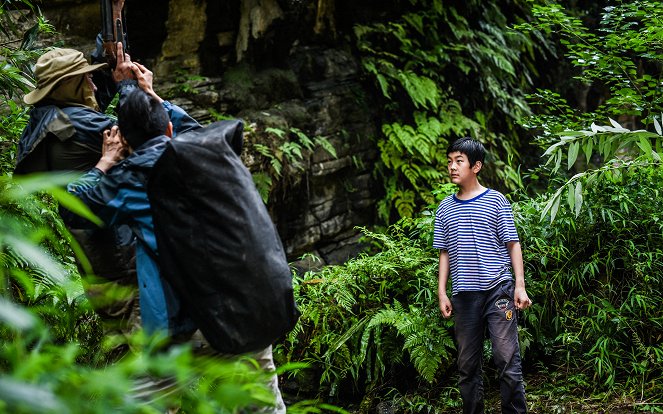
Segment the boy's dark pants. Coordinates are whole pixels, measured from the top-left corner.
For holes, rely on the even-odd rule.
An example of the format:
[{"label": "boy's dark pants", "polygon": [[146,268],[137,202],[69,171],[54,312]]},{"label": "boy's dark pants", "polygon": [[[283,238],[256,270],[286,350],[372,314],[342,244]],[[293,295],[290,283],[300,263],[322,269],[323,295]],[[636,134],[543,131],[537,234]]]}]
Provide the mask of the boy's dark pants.
[{"label": "boy's dark pants", "polygon": [[459,386],[463,401],[464,413],[484,413],[484,394],[482,376],[482,357],[485,326],[488,327],[492,344],[493,357],[500,376],[502,413],[526,413],[526,405],[517,332],[517,314],[513,299],[514,289],[512,281],[507,281],[487,291],[460,292],[453,296],[452,303],[455,316],[455,334],[458,348]]}]

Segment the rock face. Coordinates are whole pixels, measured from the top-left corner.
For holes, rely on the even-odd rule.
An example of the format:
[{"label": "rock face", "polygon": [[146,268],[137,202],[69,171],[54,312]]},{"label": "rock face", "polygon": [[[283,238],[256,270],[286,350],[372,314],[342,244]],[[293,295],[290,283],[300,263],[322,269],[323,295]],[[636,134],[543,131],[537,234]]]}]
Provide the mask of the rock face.
[{"label": "rock face", "polygon": [[[303,1],[299,0],[240,0],[225,2],[206,0],[147,0],[137,1],[127,0],[127,22],[132,59],[146,63],[156,73],[155,88],[172,101],[182,106],[202,122],[213,121],[213,113],[242,118],[251,132],[248,136],[244,161],[254,173],[265,159],[253,152],[259,146],[276,148],[273,135],[264,131],[281,131],[287,135],[301,134],[312,139],[322,137],[335,148],[336,158],[319,146],[304,152],[298,168],[291,168],[273,183],[268,205],[291,261],[308,252],[307,258],[296,263],[302,270],[324,263],[340,263],[357,254],[360,248],[358,226],[370,226],[374,220],[379,188],[372,176],[377,151],[372,139],[379,133],[376,107],[371,101],[371,89],[362,83],[360,65],[352,45],[350,32],[353,22],[338,15],[334,0]],[[49,2],[42,9],[47,18],[73,43],[78,39],[92,39],[99,28],[99,10],[97,1],[62,1]]]},{"label": "rock face", "polygon": [[166,38],[163,42],[154,70],[156,76],[167,76],[179,70],[190,70],[197,71],[200,67],[200,53],[204,53],[199,47],[205,36],[207,17],[205,10],[205,1],[195,0],[170,0],[169,5],[169,11],[166,23]]}]

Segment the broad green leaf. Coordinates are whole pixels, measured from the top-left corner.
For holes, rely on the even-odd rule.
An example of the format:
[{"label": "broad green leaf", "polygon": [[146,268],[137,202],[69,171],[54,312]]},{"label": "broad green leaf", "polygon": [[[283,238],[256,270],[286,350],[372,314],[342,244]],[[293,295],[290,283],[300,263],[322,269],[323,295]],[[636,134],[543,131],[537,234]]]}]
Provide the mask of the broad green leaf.
[{"label": "broad green leaf", "polygon": [[567,169],[571,169],[575,162],[577,158],[579,150],[579,144],[577,141],[572,143],[569,147],[567,163]]},{"label": "broad green leaf", "polygon": [[585,136],[586,136],[593,133],[591,133],[587,131],[571,131],[567,130],[567,131],[560,132],[555,134],[560,136],[562,140],[570,140],[578,137]]},{"label": "broad green leaf", "polygon": [[554,204],[552,205],[550,215],[551,215],[550,222],[552,223],[554,220],[558,212],[560,204],[561,198],[562,197],[557,197],[555,200]]},{"label": "broad green leaf", "polygon": [[103,221],[93,214],[89,207],[76,196],[68,192],[62,188],[55,188],[51,190],[51,194],[56,198],[61,205],[76,214],[86,219],[99,226],[103,226]]},{"label": "broad green leaf", "polygon": [[653,120],[655,129],[658,135],[663,135],[663,131],[659,122],[655,117]]},{"label": "broad green leaf", "polygon": [[[62,403],[54,392],[46,385],[41,386],[33,384],[18,381],[12,378],[0,378],[0,399],[4,402],[3,407],[9,407],[15,409],[21,408],[20,412],[43,413],[71,413],[71,410]],[[11,410],[4,412],[12,412]]]},{"label": "broad green leaf", "polygon": [[609,118],[609,120],[613,127],[617,128],[618,129],[624,129],[620,124],[611,118]]},{"label": "broad green leaf", "polygon": [[583,202],[582,191],[582,183],[581,181],[577,181],[575,188],[574,195],[575,201],[574,199],[575,205],[575,216],[577,217],[580,213]]},{"label": "broad green leaf", "polygon": [[564,187],[560,187],[556,192],[546,204],[541,214],[541,215],[540,219],[543,220],[548,214],[551,210],[556,201],[560,199],[562,191],[564,190]]},{"label": "broad green leaf", "polygon": [[562,161],[563,155],[561,151],[557,152],[556,160],[554,169],[553,169],[555,172],[559,170]]},{"label": "broad green leaf", "polygon": [[568,184],[567,195],[567,203],[569,207],[569,208],[572,212],[575,208],[575,188],[573,183]]},{"label": "broad green leaf", "polygon": [[43,173],[31,174],[13,178],[13,183],[18,185],[13,185],[9,188],[4,190],[0,194],[0,199],[13,200],[20,200],[32,194],[39,192],[48,192],[56,188],[61,188],[74,181],[82,175],[80,174]]},{"label": "broad green leaf", "polygon": [[642,136],[641,135],[638,145],[643,153],[647,158],[651,158],[653,150],[649,138]]},{"label": "broad green leaf", "polygon": [[[552,154],[552,152],[560,146],[564,145],[565,143],[563,140],[552,145],[546,150],[542,156],[544,157]],[[561,138],[564,139],[564,137]]]},{"label": "broad green leaf", "polygon": [[609,118],[609,122],[610,121],[612,126],[603,126],[598,128],[603,128],[604,131],[609,132],[622,133],[626,132],[630,132],[631,131],[623,127],[613,119]]},{"label": "broad green leaf", "polygon": [[591,131],[595,133],[601,132],[605,132],[605,128],[597,125],[593,122],[590,127]]}]

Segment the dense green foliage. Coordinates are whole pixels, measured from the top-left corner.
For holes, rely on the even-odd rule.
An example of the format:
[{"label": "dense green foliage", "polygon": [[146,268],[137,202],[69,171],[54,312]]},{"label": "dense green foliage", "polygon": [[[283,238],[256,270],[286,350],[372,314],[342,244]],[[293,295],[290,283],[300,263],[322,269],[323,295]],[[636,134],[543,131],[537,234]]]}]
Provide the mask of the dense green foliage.
[{"label": "dense green foliage", "polygon": [[[4,98],[0,104],[0,175],[0,361],[0,413],[164,413],[168,407],[181,407],[181,413],[204,413],[229,412],[267,406],[273,403],[273,397],[265,385],[267,377],[249,358],[224,359],[195,356],[186,346],[166,347],[163,338],[148,338],[139,333],[126,338],[112,338],[105,335],[98,317],[90,305],[81,283],[80,270],[90,271],[87,262],[57,214],[57,206],[62,205],[97,222],[76,198],[64,191],[63,186],[75,177],[71,175],[42,175],[13,179],[7,175],[13,170],[17,139],[25,125],[27,109],[10,99],[21,97],[30,83],[28,65],[42,52],[32,46],[39,34],[48,33],[50,27],[44,20],[29,13],[32,9],[28,1],[0,2],[0,32],[9,39],[22,35],[19,25],[38,20],[21,41],[8,41],[0,51],[0,93]],[[152,379],[170,379],[170,390],[160,395],[139,396],[135,386],[148,377]],[[295,412],[320,412],[324,409],[337,410],[333,407],[305,401],[292,407]],[[130,349],[117,359],[118,344]]]},{"label": "dense green foliage", "polygon": [[561,139],[546,150],[542,156],[549,158],[546,167],[551,163],[552,173],[558,173],[565,158],[567,170],[573,169],[577,160],[584,155],[585,161],[588,166],[592,166],[592,157],[597,156],[609,161],[600,166],[577,173],[555,191],[548,201],[541,214],[542,219],[550,215],[550,220],[554,221],[562,200],[565,194],[568,207],[578,216],[582,210],[584,188],[594,186],[596,180],[605,179],[619,180],[623,172],[638,169],[650,169],[660,167],[663,156],[663,130],[659,122],[655,118],[656,133],[643,130],[631,131],[622,127],[615,121],[610,119],[612,125],[602,126],[591,124],[591,131],[564,131],[560,133]]},{"label": "dense green foliage", "polygon": [[[660,411],[663,377],[663,321],[660,310],[663,305],[663,231],[660,204],[662,142],[660,94],[660,3],[644,1],[621,3],[605,9],[597,27],[586,27],[583,21],[553,1],[532,2],[533,22],[519,26],[534,35],[562,41],[559,46],[575,67],[577,77],[564,83],[572,88],[602,91],[594,111],[580,105],[574,109],[561,90],[540,90],[528,98],[540,112],[525,120],[525,126],[540,134],[536,140],[544,156],[542,165],[526,174],[533,188],[545,189],[539,196],[515,192],[514,212],[524,249],[528,290],[536,305],[523,313],[524,322],[520,332],[526,375],[534,386],[527,387],[531,410],[537,412],[561,412],[571,408],[580,395],[586,400],[581,412],[603,411],[608,404],[618,403],[641,411]],[[291,356],[300,356],[313,364],[324,394],[335,395],[342,391],[364,395],[364,403],[386,398],[394,408],[409,412],[444,412],[458,402],[453,367],[453,343],[446,343],[451,327],[440,318],[436,300],[436,255],[430,248],[431,216],[398,223],[389,234],[379,236],[379,253],[357,258],[340,267],[308,275],[301,279],[298,291],[304,312],[300,328],[292,334],[286,348]],[[405,81],[404,67],[387,63],[404,59],[417,69],[408,53],[391,54],[360,43],[371,56],[364,60],[367,69],[375,75],[383,93],[397,101],[386,108],[391,113],[401,110],[399,120],[410,119],[397,92],[419,110],[435,108],[435,88],[419,77],[420,87]],[[418,157],[412,153],[447,141],[430,141],[422,129],[388,125],[383,129],[386,137],[381,147],[384,163],[397,169]],[[393,34],[387,36],[385,27],[358,28],[360,41],[378,33],[383,40],[395,36],[421,55],[427,50],[405,25],[392,25]],[[384,159],[392,153],[407,159],[401,165]],[[394,146],[394,137],[401,138],[406,130],[412,140]],[[430,156],[422,162],[428,169],[440,164]],[[430,74],[437,88],[446,83]],[[496,376],[487,362],[489,382]],[[395,185],[387,181],[387,198]],[[656,131],[632,130],[644,125]],[[427,120],[419,111],[414,120]],[[371,326],[383,326],[377,335]],[[445,136],[438,130],[428,136]],[[463,122],[451,122],[462,130]],[[451,118],[440,115],[441,123]]]},{"label": "dense green foliage", "polygon": [[515,170],[520,144],[518,122],[530,112],[523,93],[532,82],[535,43],[527,35],[507,29],[507,25],[521,21],[526,15],[523,1],[482,1],[444,2],[437,0],[411,0],[399,2],[406,13],[387,22],[354,27],[365,70],[374,78],[385,99],[383,134],[378,140],[382,163],[377,167],[384,181],[386,195],[379,205],[379,215],[387,222],[394,217],[411,217],[432,201],[431,192],[446,177],[446,149],[450,141],[463,136],[474,136],[486,143],[493,157],[485,174],[488,185],[511,190],[520,187],[520,177]]},{"label": "dense green foliage", "polygon": [[283,345],[288,358],[309,363],[313,370],[303,372],[297,377],[300,382],[320,381],[320,393],[329,397],[351,400],[360,394],[365,411],[373,404],[373,399],[384,395],[384,387],[394,387],[405,382],[418,382],[417,377],[427,383],[434,383],[443,374],[452,370],[454,345],[450,331],[451,323],[440,318],[437,303],[437,258],[428,246],[427,237],[407,237],[419,225],[426,233],[430,223],[408,221],[392,227],[391,235],[366,232],[378,252],[372,255],[366,254],[341,266],[328,267],[320,272],[310,272],[296,279],[296,291],[303,317]]},{"label": "dense green foliage", "polygon": [[400,228],[394,228],[397,233],[389,236],[367,232],[379,252],[373,255],[365,255],[342,266],[329,267],[320,272],[310,272],[296,280],[296,290],[303,316],[297,327],[289,336],[287,343],[289,359],[311,362],[316,368],[321,382],[331,396],[336,395],[347,380],[351,379],[354,387],[361,389],[378,385],[393,377],[400,367],[411,364],[424,379],[431,383],[439,372],[448,369],[452,361],[450,351],[455,348],[448,331],[450,324],[441,320],[436,302],[437,292],[437,260],[424,239],[409,239]]},{"label": "dense green foliage", "polygon": [[[582,10],[563,7],[552,1],[443,2],[432,0],[401,1],[404,13],[379,24],[356,26],[355,33],[363,63],[384,98],[383,137],[378,139],[386,194],[379,211],[385,220],[407,215],[384,234],[364,229],[370,251],[346,263],[295,277],[295,289],[302,316],[299,324],[277,349],[281,362],[306,362],[310,367],[290,374],[303,395],[341,403],[354,402],[367,413],[380,401],[400,412],[455,412],[458,408],[452,321],[441,319],[437,303],[437,252],[431,248],[433,204],[455,189],[445,182],[446,144],[457,136],[470,135],[482,138],[492,152],[485,184],[505,189],[520,189],[521,179],[515,168],[521,144],[519,121],[536,133],[543,165],[523,174],[530,187],[510,193],[526,262],[526,282],[535,305],[524,313],[520,333],[530,409],[534,412],[599,412],[615,401],[635,410],[660,412],[663,401],[663,213],[660,208],[663,148],[660,91],[660,2],[648,1],[615,2],[593,23],[582,18]],[[161,412],[166,406],[181,403],[186,413],[224,412],[269,401],[259,373],[245,364],[197,359],[185,348],[161,349],[158,339],[137,336],[127,339],[134,350],[118,361],[110,359],[100,325],[83,292],[76,260],[85,262],[55,212],[59,203],[87,213],[59,188],[69,178],[37,177],[17,182],[5,177],[0,184],[0,261],[2,288],[0,299],[0,412],[138,413]],[[13,167],[16,139],[23,127],[27,109],[9,98],[19,97],[30,81],[24,71],[39,51],[31,49],[36,35],[51,29],[43,19],[36,19],[24,38],[15,20],[29,17],[27,13],[7,14],[10,5],[29,5],[29,1],[0,2],[0,28],[5,36],[19,39],[0,50],[0,94],[7,98],[0,103],[0,171],[7,174]],[[264,198],[286,190],[280,180],[296,177],[307,152],[315,145],[327,146],[323,139],[308,137],[295,127],[282,128],[267,128],[271,146],[251,143],[265,174],[256,176]],[[534,51],[550,48],[554,40],[576,78],[564,80],[560,89],[540,89],[525,98],[525,92],[535,82]],[[177,395],[147,404],[130,396],[132,380],[147,374],[176,378]],[[334,407],[304,403],[289,411],[316,412]],[[487,346],[485,356],[489,388],[497,388]],[[586,91],[584,102],[570,98],[569,89]],[[515,22],[527,35],[508,29]],[[596,1],[583,6],[596,10]],[[532,106],[537,114],[526,118]]]},{"label": "dense green foliage", "polygon": [[[614,175],[625,169],[655,167],[660,166],[663,149],[661,121],[663,110],[660,80],[663,68],[660,52],[660,22],[663,12],[658,2],[644,1],[628,2],[606,7],[595,30],[588,27],[578,18],[555,2],[535,2],[532,8],[533,22],[518,26],[522,30],[549,33],[555,31],[566,56],[577,71],[572,85],[586,93],[592,90],[601,90],[603,95],[593,111],[587,110],[588,102],[581,102],[578,108],[572,110],[567,100],[551,90],[540,90],[530,97],[541,109],[540,113],[529,120],[530,126],[541,132],[536,141],[545,149],[546,165],[537,172],[551,178],[549,185],[558,187],[541,214],[554,220],[562,200],[566,198],[568,206],[578,215],[582,207],[584,187],[590,186],[603,174]],[[574,175],[562,185],[558,185],[562,166]],[[649,127],[653,132],[637,129],[642,126]]]},{"label": "dense green foliage", "polygon": [[35,16],[32,4],[26,0],[4,1],[0,3],[0,39],[4,39],[0,51],[0,96],[2,100],[0,107],[0,171],[4,172],[13,170],[15,154],[15,137],[20,134],[26,122],[28,108],[16,103],[24,93],[29,91],[33,84],[29,69],[31,65],[42,52],[35,44],[40,35],[50,34],[55,29],[40,15]]},{"label": "dense green foliage", "polygon": [[541,368],[548,369],[557,361],[561,361],[561,367],[575,373],[587,389],[607,390],[628,390],[640,398],[660,397],[663,374],[663,322],[660,311],[663,301],[663,214],[660,209],[660,189],[663,182],[663,170],[637,167],[623,170],[619,175],[601,175],[587,190],[587,202],[578,217],[570,210],[562,210],[553,223],[541,222],[539,217],[544,198],[517,204],[519,232],[524,241],[531,290],[538,304],[526,315],[533,343],[543,355],[537,358]]},{"label": "dense green foliage", "polygon": [[[565,129],[580,129],[595,120],[607,121],[607,117],[612,117],[623,123],[628,121],[633,128],[640,122],[651,125],[654,116],[658,116],[663,109],[662,87],[660,80],[662,73],[660,42],[663,13],[660,2],[645,0],[636,0],[627,2],[615,2],[601,11],[601,15],[593,17],[597,23],[588,24],[584,9],[565,9],[563,2],[547,1],[534,1],[532,7],[532,22],[518,26],[521,30],[541,33],[559,41],[560,49],[573,69],[573,82],[564,81],[564,86],[555,91],[541,90],[532,97],[541,114],[532,125],[549,132],[558,132]],[[559,96],[568,89],[576,89],[575,95]],[[592,94],[598,96],[595,102],[587,97]],[[588,8],[597,6],[593,3],[583,5]],[[569,101],[576,102],[574,109]]]}]

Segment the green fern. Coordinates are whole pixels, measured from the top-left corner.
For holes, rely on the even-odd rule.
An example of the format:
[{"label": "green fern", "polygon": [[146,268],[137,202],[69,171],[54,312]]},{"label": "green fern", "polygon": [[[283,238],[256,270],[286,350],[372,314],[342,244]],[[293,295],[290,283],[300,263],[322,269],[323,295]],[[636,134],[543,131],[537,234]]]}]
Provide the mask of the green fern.
[{"label": "green fern", "polygon": [[[286,353],[291,360],[305,360],[320,373],[321,390],[335,396],[341,385],[350,382],[356,387],[369,388],[384,381],[386,376],[405,365],[414,367],[421,374],[423,381],[430,381],[442,369],[450,364],[449,353],[453,348],[449,333],[449,324],[440,317],[437,305],[437,259],[419,237],[428,238],[428,234],[419,233],[415,239],[407,236],[413,229],[405,221],[386,234],[371,232],[361,228],[368,239],[380,250],[375,256],[363,255],[340,266],[325,267],[320,272],[310,272],[295,280],[295,288],[302,315],[296,329],[288,336]],[[407,310],[401,303],[409,303]]]},{"label": "green fern", "polygon": [[434,311],[437,320],[433,320],[419,308],[412,305],[406,310],[398,301],[394,301],[393,306],[379,312],[371,318],[367,330],[374,329],[379,326],[387,326],[395,328],[399,335],[405,338],[404,348],[408,353],[414,366],[422,377],[429,382],[433,382],[436,374],[441,367],[447,368],[451,364],[452,358],[452,352],[455,348],[453,341],[446,329],[439,329],[439,314]]},{"label": "green fern", "polygon": [[[386,221],[419,211],[431,201],[428,195],[445,177],[446,165],[445,150],[449,142],[460,136],[470,136],[481,139],[493,153],[495,165],[483,171],[483,181],[485,185],[512,190],[522,185],[516,166],[518,157],[519,137],[512,125],[531,112],[521,90],[532,82],[534,44],[529,35],[506,30],[509,18],[521,19],[519,8],[507,7],[517,16],[507,16],[498,3],[473,2],[466,5],[462,11],[475,18],[469,20],[453,6],[434,0],[412,0],[410,12],[385,23],[355,26],[354,31],[362,58],[362,66],[368,75],[374,79],[385,100],[386,118],[378,144],[381,162],[376,167],[385,184],[385,197],[378,205],[380,217]],[[414,190],[415,198],[397,196]],[[412,203],[405,209],[405,201]]]},{"label": "green fern", "polygon": [[292,127],[288,131],[273,127],[267,127],[263,131],[253,128],[248,129],[247,135],[250,147],[260,156],[253,171],[254,181],[259,188],[263,201],[268,202],[271,193],[278,189],[284,192],[291,183],[296,183],[305,172],[311,156],[317,148],[321,148],[335,158],[336,150],[327,138],[318,136],[311,138],[298,128]]},{"label": "green fern", "polygon": [[478,124],[462,116],[457,102],[449,101],[442,107],[440,118],[430,116],[423,112],[415,112],[414,117],[415,125],[404,125],[400,123],[384,124],[382,129],[387,139],[378,143],[383,164],[394,176],[387,179],[385,185],[387,191],[385,197],[378,207],[380,216],[388,222],[390,209],[394,208],[400,217],[412,217],[418,205],[433,203],[431,188],[435,188],[440,182],[446,179],[446,149],[448,142],[445,135],[473,133],[479,129]]},{"label": "green fern", "polygon": [[441,95],[437,85],[433,80],[427,77],[418,75],[411,71],[399,71],[396,76],[398,80],[409,96],[412,100],[415,107],[425,109],[436,110],[439,104],[441,97]]}]

